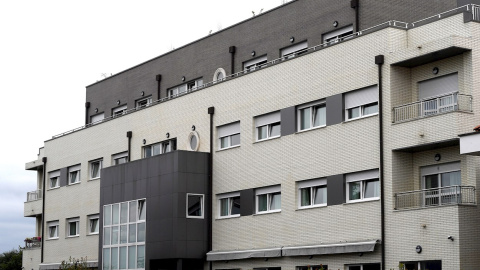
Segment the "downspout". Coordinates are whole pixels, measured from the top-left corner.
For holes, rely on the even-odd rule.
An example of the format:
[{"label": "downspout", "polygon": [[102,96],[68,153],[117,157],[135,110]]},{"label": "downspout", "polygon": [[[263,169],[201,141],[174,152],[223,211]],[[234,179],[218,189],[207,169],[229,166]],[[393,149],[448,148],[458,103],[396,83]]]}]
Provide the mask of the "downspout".
[{"label": "downspout", "polygon": [[45,219],[44,221],[45,211],[45,197],[46,177],[46,171],[47,157],[43,157],[42,159],[43,165],[43,177],[42,196],[42,211],[41,230],[41,263],[43,263],[44,253],[44,227]]},{"label": "downspout", "polygon": [[157,87],[157,92],[158,98],[157,98],[158,100],[161,99],[161,90],[160,85],[161,87],[161,81],[162,77],[161,74],[157,74],[159,75],[156,75]]},{"label": "downspout", "polygon": [[236,51],[236,47],[234,46],[230,46],[229,48],[229,52],[231,55],[231,73],[229,74],[234,74],[234,55]]},{"label": "downspout", "polygon": [[355,27],[354,32],[359,32],[359,0],[351,0],[351,8],[354,8],[355,10]]},{"label": "downspout", "polygon": [[128,149],[127,162],[130,162],[131,154],[131,145],[132,131],[127,131],[127,134],[126,135],[128,139]]},{"label": "downspout", "polygon": [[[208,251],[212,251],[212,221],[213,205],[212,201],[213,193],[213,141],[213,120],[214,112],[215,110],[213,106],[208,108],[208,113],[210,116],[210,151],[208,163],[209,170],[208,181],[208,193],[209,191],[208,200],[210,205],[207,217],[208,219]],[[211,260],[209,263],[209,269],[212,270],[213,266]]]},{"label": "downspout", "polygon": [[380,184],[381,192],[380,190],[381,212],[381,242],[382,240],[381,249],[381,260],[382,270],[386,270],[385,261],[385,217],[384,184],[384,153],[383,130],[383,97],[382,90],[383,92],[382,77],[382,67],[384,63],[384,55],[376,55],[375,58],[375,63],[378,67],[378,80],[379,100],[378,104],[379,118],[379,132],[380,166],[379,171],[380,179]]},{"label": "downspout", "polygon": [[86,126],[89,122],[89,112],[90,102],[86,102],[85,105],[85,124]]}]

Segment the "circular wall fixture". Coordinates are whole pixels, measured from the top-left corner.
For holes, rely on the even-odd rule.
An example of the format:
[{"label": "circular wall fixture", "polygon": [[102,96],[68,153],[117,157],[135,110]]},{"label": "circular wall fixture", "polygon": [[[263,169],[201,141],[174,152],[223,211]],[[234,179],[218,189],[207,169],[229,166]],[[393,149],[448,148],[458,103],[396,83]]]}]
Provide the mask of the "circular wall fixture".
[{"label": "circular wall fixture", "polygon": [[143,91],[141,91],[141,96],[144,96],[145,94],[145,92]]},{"label": "circular wall fixture", "polygon": [[422,247],[419,245],[417,245],[415,250],[416,250],[417,253],[421,253],[422,251]]},{"label": "circular wall fixture", "polygon": [[188,139],[188,149],[191,151],[197,151],[199,147],[200,141],[200,139],[198,133],[199,132],[193,131],[189,134]]},{"label": "circular wall fixture", "polygon": [[435,158],[434,156],[435,161],[440,161],[441,159],[441,155],[437,153],[436,155],[435,153]]},{"label": "circular wall fixture", "polygon": [[95,111],[95,113],[98,113],[98,108],[96,108]]},{"label": "circular wall fixture", "polygon": [[185,76],[182,76],[182,81],[185,81],[186,77],[185,79]]},{"label": "circular wall fixture", "polygon": [[337,27],[338,25],[338,21],[334,21],[333,24],[334,27]]},{"label": "circular wall fixture", "polygon": [[143,144],[146,144],[146,139],[143,139]]},{"label": "circular wall fixture", "polygon": [[196,128],[195,125],[192,125],[191,129],[193,130],[191,131],[195,131]]},{"label": "circular wall fixture", "polygon": [[292,35],[292,37],[290,37],[290,41],[292,44],[295,40],[295,39]]},{"label": "circular wall fixture", "polygon": [[116,104],[117,103],[118,106],[120,104],[120,100],[117,100]]},{"label": "circular wall fixture", "polygon": [[432,71],[433,74],[436,75],[439,73],[439,68],[438,67],[434,67]]},{"label": "circular wall fixture", "polygon": [[256,52],[254,51],[252,51],[251,54],[252,57],[256,55]]},{"label": "circular wall fixture", "polygon": [[170,135],[167,131],[166,136],[167,139],[168,137],[169,139]]},{"label": "circular wall fixture", "polygon": [[215,72],[213,77],[213,81],[219,81],[223,80],[226,76],[226,72],[225,71],[223,68],[218,68]]}]

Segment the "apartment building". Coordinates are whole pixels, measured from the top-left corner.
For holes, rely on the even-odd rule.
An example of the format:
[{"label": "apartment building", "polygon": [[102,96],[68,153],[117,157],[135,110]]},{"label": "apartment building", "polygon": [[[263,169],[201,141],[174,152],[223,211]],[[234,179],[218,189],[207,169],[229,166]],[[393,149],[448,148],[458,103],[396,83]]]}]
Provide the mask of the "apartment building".
[{"label": "apartment building", "polygon": [[27,163],[25,169],[36,171],[38,190],[28,193],[24,216],[37,219],[35,238],[26,245],[23,257],[24,269],[57,269],[61,261],[71,257],[86,257],[89,267],[107,270],[128,269],[333,269],[356,270],[387,269],[476,269],[479,264],[480,236],[477,186],[480,182],[480,133],[473,128],[479,125],[480,105],[475,100],[480,94],[480,3],[473,0],[403,1],[338,1],[296,0],[126,70],[86,87],[85,126],[51,137],[40,150],[37,160]]}]

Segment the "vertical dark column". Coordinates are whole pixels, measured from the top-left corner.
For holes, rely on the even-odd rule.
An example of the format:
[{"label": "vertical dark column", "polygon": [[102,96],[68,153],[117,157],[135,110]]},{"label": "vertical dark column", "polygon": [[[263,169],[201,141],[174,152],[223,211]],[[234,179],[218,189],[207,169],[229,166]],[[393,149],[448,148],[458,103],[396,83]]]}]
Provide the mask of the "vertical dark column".
[{"label": "vertical dark column", "polygon": [[232,74],[236,73],[234,71],[234,55],[236,51],[236,47],[234,46],[230,46],[229,48],[229,52],[231,55],[231,74]]},{"label": "vertical dark column", "polygon": [[130,162],[131,156],[131,145],[132,131],[128,131],[126,135],[128,139],[128,151],[127,162]]},{"label": "vertical dark column", "polygon": [[42,159],[43,165],[43,176],[42,195],[42,211],[41,218],[42,216],[41,225],[41,263],[43,263],[44,253],[44,225],[45,221],[44,219],[45,213],[45,198],[46,178],[46,173],[47,157],[43,157]]},{"label": "vertical dark column", "polygon": [[183,259],[177,259],[176,268],[176,270],[183,270]]},{"label": "vertical dark column", "polygon": [[380,184],[381,192],[380,196],[381,204],[381,234],[382,242],[381,247],[382,253],[381,257],[382,265],[382,270],[385,270],[385,234],[385,213],[384,190],[384,154],[383,131],[383,102],[382,87],[383,89],[382,80],[382,67],[384,63],[384,55],[376,55],[375,58],[375,63],[378,67],[378,81],[379,93],[378,104],[379,118],[379,130],[380,164]]},{"label": "vertical dark column", "polygon": [[85,105],[85,124],[86,126],[89,122],[89,112],[90,102],[86,102]]},{"label": "vertical dark column", "polygon": [[161,74],[157,74],[159,75],[156,75],[157,87],[157,97],[158,95],[157,99],[159,100],[161,97],[161,81],[162,77]]},{"label": "vertical dark column", "polygon": [[351,8],[354,8],[355,10],[355,25],[354,32],[358,32],[359,30],[359,0],[351,0]]},{"label": "vertical dark column", "polygon": [[[214,149],[213,142],[213,118],[215,110],[213,106],[208,108],[208,113],[210,116],[210,152],[208,160],[208,187],[208,191],[207,198],[209,207],[209,211],[207,212],[208,226],[208,251],[212,251],[212,222],[213,204],[212,202],[213,192],[213,147]],[[209,264],[209,269],[212,270],[213,266],[211,260]]]}]

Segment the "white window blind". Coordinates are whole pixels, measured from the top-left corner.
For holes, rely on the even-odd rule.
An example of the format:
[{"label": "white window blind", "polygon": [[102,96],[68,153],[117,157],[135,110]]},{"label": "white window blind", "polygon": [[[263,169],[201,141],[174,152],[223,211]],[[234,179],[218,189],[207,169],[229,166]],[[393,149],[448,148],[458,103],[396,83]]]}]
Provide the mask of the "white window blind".
[{"label": "white window blind", "polygon": [[77,164],[79,165],[75,165],[68,168],[68,170],[69,172],[76,171],[80,170],[81,166],[81,164]]},{"label": "white window blind", "polygon": [[280,192],[281,190],[281,185],[277,185],[273,186],[265,187],[255,189],[255,194],[258,195],[267,194],[276,192]]},{"label": "white window blind", "polygon": [[419,100],[422,100],[428,98],[445,94],[458,91],[458,73],[451,74],[424,81],[418,82],[419,92]]},{"label": "white window blind", "polygon": [[219,138],[231,135],[240,133],[240,121],[239,121],[232,123],[217,127],[218,136]]},{"label": "white window blind", "polygon": [[364,171],[348,174],[346,176],[346,182],[353,182],[358,181],[371,179],[375,179],[379,178],[379,171],[378,169],[375,169],[371,170]]},{"label": "white window blind", "polygon": [[326,34],[323,37],[323,42],[325,42],[330,39],[334,37],[339,36],[346,33],[351,32],[353,32],[353,25],[351,25],[337,30]]},{"label": "white window blind", "polygon": [[361,89],[346,93],[344,97],[345,99],[345,109],[348,109],[360,106],[371,103],[378,102],[378,89],[377,85],[373,85],[375,86],[372,86]]},{"label": "white window blind", "polygon": [[281,56],[284,56],[301,50],[306,49],[308,48],[308,44],[307,41],[305,41],[300,43],[299,43],[283,49],[281,51]]},{"label": "white window blind", "polygon": [[60,175],[60,170],[56,170],[56,171],[49,172],[49,178],[59,177]]},{"label": "white window blind", "polygon": [[100,121],[104,119],[104,113],[102,113],[95,115],[91,116],[91,121],[89,122],[94,123]]},{"label": "white window blind", "polygon": [[118,112],[124,110],[128,109],[127,108],[127,105],[123,105],[123,106],[118,107],[114,109],[113,108],[113,113]]},{"label": "white window blind", "polygon": [[326,178],[319,178],[321,179],[316,179],[308,180],[297,182],[297,187],[301,189],[302,188],[317,186],[322,185],[326,185],[327,183]]},{"label": "white window blind", "polygon": [[454,171],[459,171],[461,168],[461,163],[459,162],[452,162],[454,163],[449,163],[437,165],[422,167],[421,170],[421,174],[422,176],[436,174]]},{"label": "white window blind", "polygon": [[248,67],[257,63],[259,63],[263,61],[267,61],[267,57],[266,55],[261,57],[260,57],[244,62],[244,68]]},{"label": "white window blind", "polygon": [[255,117],[255,127],[263,126],[266,125],[278,122],[280,122],[281,118],[280,110],[276,112],[270,113],[263,115]]},{"label": "white window blind", "polygon": [[117,159],[122,157],[126,157],[128,154],[128,152],[124,152],[120,153],[112,155],[113,160],[114,159]]}]

